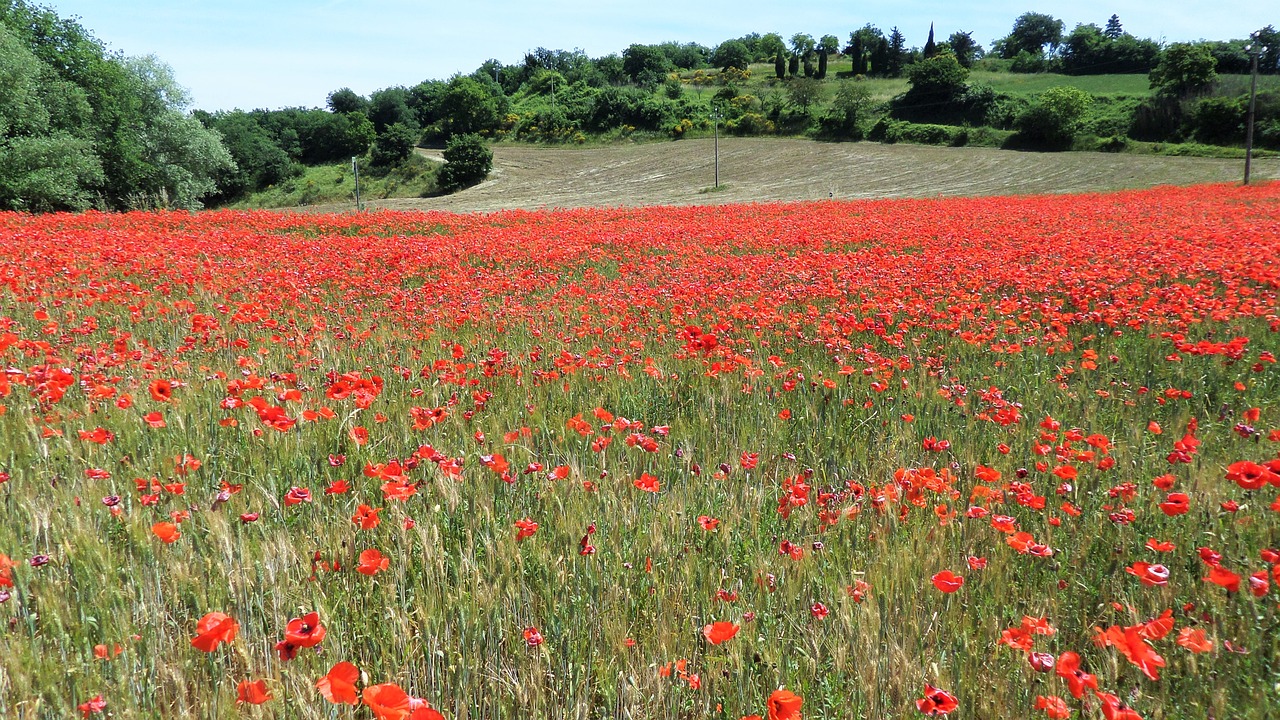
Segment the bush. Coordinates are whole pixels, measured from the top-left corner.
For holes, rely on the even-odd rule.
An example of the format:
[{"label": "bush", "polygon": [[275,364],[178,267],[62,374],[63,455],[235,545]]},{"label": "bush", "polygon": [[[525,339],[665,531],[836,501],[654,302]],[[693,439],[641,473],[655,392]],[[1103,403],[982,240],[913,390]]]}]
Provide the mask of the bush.
[{"label": "bush", "polygon": [[1244,141],[1244,125],[1246,121],[1246,109],[1239,100],[1221,97],[1211,97],[1200,100],[1195,106],[1192,116],[1194,138],[1200,143],[1220,145],[1238,144]]},{"label": "bush", "polygon": [[412,128],[401,123],[395,123],[387,127],[375,140],[371,154],[371,162],[374,167],[384,169],[393,167],[403,162],[412,154],[418,133]]},{"label": "bush", "polygon": [[1069,147],[1092,100],[1092,96],[1077,88],[1066,86],[1052,87],[1041,94],[1034,103],[1018,116],[1015,126],[1018,131],[1017,141],[1026,145],[1057,149],[1064,149]]},{"label": "bush", "polygon": [[486,178],[492,167],[493,154],[480,136],[474,134],[458,135],[451,139],[443,153],[446,164],[439,174],[439,181],[441,188],[450,191],[464,188],[478,183]]}]

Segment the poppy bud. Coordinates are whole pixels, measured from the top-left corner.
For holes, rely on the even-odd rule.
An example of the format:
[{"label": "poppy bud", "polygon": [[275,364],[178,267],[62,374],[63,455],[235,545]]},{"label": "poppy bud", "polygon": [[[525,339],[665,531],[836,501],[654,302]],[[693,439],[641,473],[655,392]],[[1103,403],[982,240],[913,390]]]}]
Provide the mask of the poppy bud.
[{"label": "poppy bud", "polygon": [[1037,672],[1048,672],[1053,669],[1055,663],[1055,659],[1053,655],[1048,653],[1034,652],[1028,654],[1028,659],[1033,669]]},{"label": "poppy bud", "polygon": [[1029,475],[1029,471],[1025,468],[1018,468],[1015,472],[1017,478],[1021,479],[1025,479]]}]

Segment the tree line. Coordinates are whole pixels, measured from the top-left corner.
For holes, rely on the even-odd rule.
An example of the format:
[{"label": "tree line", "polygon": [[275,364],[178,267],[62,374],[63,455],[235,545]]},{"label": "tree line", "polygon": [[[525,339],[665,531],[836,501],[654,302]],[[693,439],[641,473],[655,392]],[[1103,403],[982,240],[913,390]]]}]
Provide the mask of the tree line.
[{"label": "tree line", "polygon": [[[931,26],[923,46],[911,46],[897,26],[885,32],[870,23],[848,33],[847,42],[834,35],[752,33],[711,47],[695,43],[632,44],[621,52],[591,59],[584,52],[536,48],[512,65],[489,59],[471,73],[378,90],[366,96],[344,87],[329,93],[325,108],[196,111],[168,67],[154,57],[130,58],[111,52],[78,23],[22,0],[0,0],[0,85],[14,90],[0,95],[0,208],[32,211],[200,206],[228,202],[299,175],[303,166],[346,161],[357,156],[372,173],[404,163],[419,144],[449,146],[452,157],[467,158],[442,178],[442,185],[459,187],[483,177],[488,168],[482,137],[554,142],[643,131],[679,135],[708,123],[706,106],[685,92],[688,85],[706,86],[726,113],[726,130],[743,133],[807,131],[832,59],[843,58],[841,78],[908,77],[911,89],[891,105],[892,118],[988,123],[996,103],[992,92],[965,84],[966,71],[987,58],[1001,60],[1008,71],[1073,74],[1150,73],[1154,85],[1173,96],[1202,86],[1207,74],[1247,72],[1250,61],[1243,39],[1162,46],[1128,34],[1115,14],[1102,26],[1081,23],[1068,33],[1062,21],[1042,13],[1025,12],[988,51],[963,30],[936,40]],[[859,138],[867,104],[865,90],[843,83],[818,124],[819,134]],[[770,69],[790,102],[767,109],[738,89],[761,66]],[[1270,25],[1262,30],[1259,72],[1280,74],[1280,35]],[[1004,114],[1003,125],[1035,122],[1025,107]]]}]

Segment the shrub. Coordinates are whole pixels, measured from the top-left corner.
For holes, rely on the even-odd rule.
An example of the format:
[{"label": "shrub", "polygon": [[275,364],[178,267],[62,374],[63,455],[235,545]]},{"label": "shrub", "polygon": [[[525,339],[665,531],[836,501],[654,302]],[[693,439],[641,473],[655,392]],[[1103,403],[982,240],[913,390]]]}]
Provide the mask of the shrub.
[{"label": "shrub", "polygon": [[402,162],[412,154],[418,133],[412,128],[400,123],[395,123],[387,127],[375,140],[371,154],[371,162],[375,168],[390,168]]},{"label": "shrub", "polygon": [[443,189],[451,191],[477,184],[488,175],[492,167],[493,154],[480,136],[473,134],[452,137],[443,153],[446,164],[439,174],[440,185]]},{"label": "shrub", "polygon": [[1225,145],[1240,143],[1244,141],[1244,126],[1246,119],[1246,110],[1239,100],[1221,97],[1211,97],[1200,100],[1195,106],[1192,116],[1194,138],[1199,142],[1208,144]]},{"label": "shrub", "polygon": [[1092,100],[1092,96],[1080,89],[1067,86],[1049,88],[1040,95],[1032,105],[1019,115],[1015,124],[1018,131],[1018,141],[1030,145],[1058,149],[1069,147]]}]

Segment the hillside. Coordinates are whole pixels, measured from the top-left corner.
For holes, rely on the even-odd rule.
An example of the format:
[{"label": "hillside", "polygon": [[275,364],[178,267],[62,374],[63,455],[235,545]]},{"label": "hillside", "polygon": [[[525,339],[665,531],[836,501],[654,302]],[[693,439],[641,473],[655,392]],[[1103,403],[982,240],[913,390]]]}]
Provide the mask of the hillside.
[{"label": "hillside", "polygon": [[[453,195],[430,198],[399,198],[367,202],[367,208],[487,211],[516,208],[715,204],[759,201],[840,198],[908,197],[1082,192],[1212,182],[1240,182],[1242,160],[1093,153],[1026,153],[984,148],[957,148],[869,143],[824,143],[800,139],[720,138],[721,189],[714,192],[713,140],[707,139],[583,148],[495,144],[493,173],[486,182]],[[1259,180],[1280,179],[1280,158],[1255,159],[1253,176]],[[306,208],[313,211],[351,210],[351,204],[325,204]]]}]

